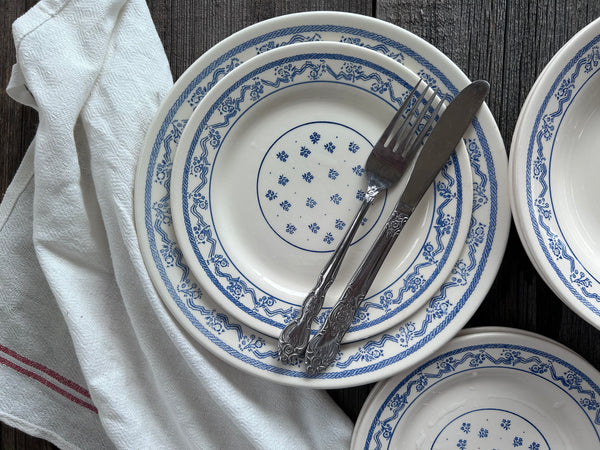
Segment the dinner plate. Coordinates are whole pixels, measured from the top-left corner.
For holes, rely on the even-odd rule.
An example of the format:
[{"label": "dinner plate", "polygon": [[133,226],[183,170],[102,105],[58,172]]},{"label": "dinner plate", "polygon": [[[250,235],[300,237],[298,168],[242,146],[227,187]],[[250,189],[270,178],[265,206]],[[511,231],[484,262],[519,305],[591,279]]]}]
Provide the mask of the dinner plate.
[{"label": "dinner plate", "polygon": [[600,75],[598,71],[600,32],[600,21],[596,20],[576,35],[554,56],[535,83],[521,112],[511,147],[511,203],[519,235],[534,265],[542,277],[562,300],[582,317],[600,329],[600,264],[597,257],[600,251],[600,241],[597,237],[597,230],[600,225],[600,214],[594,194],[600,187],[596,171],[599,159],[595,148],[600,137],[600,129],[595,125],[600,119],[598,100],[600,96]]},{"label": "dinner plate", "polygon": [[[202,287],[226,313],[266,335],[277,338],[285,326],[300,312],[301,304],[362,203],[367,187],[363,165],[380,134],[419,79],[402,65],[381,54],[349,44],[328,42],[307,42],[278,48],[250,59],[223,78],[200,102],[183,131],[172,167],[171,202],[176,237],[188,265]],[[444,167],[392,249],[346,335],[344,343],[377,335],[407,318],[437,291],[461,254],[469,227],[473,193],[469,157],[463,143]],[[315,322],[322,324],[356,268],[392,212],[404,186],[404,181],[376,201],[368,213]]]},{"label": "dinner plate", "polygon": [[413,370],[401,373],[376,385],[366,401],[355,426],[351,449],[374,449],[395,448],[412,449],[431,449],[522,448],[539,450],[553,448],[569,449],[600,448],[600,406],[598,402],[600,373],[586,361],[566,347],[547,338],[529,332],[495,327],[491,329],[479,328],[462,334],[454,339],[429,360]]},{"label": "dinner plate", "polygon": [[188,333],[208,350],[239,369],[278,383],[315,388],[339,388],[369,383],[386,378],[425,359],[454,336],[472,316],[483,300],[497,273],[506,245],[510,222],[510,209],[508,204],[506,151],[496,124],[488,108],[484,106],[465,135],[465,144],[470,158],[473,182],[473,209],[468,233],[463,250],[450,275],[430,300],[405,321],[371,338],[342,345],[336,361],[323,373],[310,377],[301,366],[283,365],[278,358],[277,341],[229,317],[199,285],[191,273],[175,237],[170,201],[170,188],[173,157],[182,132],[196,106],[224,75],[243,62],[271,49],[300,42],[320,40],[349,43],[377,51],[399,62],[432,85],[454,96],[470,82],[456,65],[431,45],[407,31],[380,20],[348,13],[328,12],[308,12],[279,17],[255,24],[227,38],[201,56],[177,81],[165,99],[148,131],[139,159],[135,188],[135,218],[140,247],[150,276],[158,293],[175,319]]}]

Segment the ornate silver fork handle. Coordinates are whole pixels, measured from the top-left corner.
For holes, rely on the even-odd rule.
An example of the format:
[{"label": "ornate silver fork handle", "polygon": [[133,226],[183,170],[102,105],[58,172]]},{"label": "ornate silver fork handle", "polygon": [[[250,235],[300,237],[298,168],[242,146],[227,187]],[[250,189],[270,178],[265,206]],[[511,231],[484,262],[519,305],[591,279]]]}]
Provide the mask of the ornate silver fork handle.
[{"label": "ornate silver fork handle", "polygon": [[371,188],[366,194],[359,211],[333,254],[318,276],[316,284],[304,301],[300,314],[285,327],[279,338],[279,354],[282,361],[287,364],[295,364],[303,356],[310,337],[311,325],[321,309],[327,292],[336,277],[345,255],[368,209],[381,190],[381,188]]},{"label": "ornate silver fork handle", "polygon": [[342,340],[353,320],[360,304],[365,297],[386,257],[414,209],[405,204],[399,203],[382,230],[373,247],[354,274],[342,296],[331,311],[325,323],[318,333],[310,341],[306,349],[305,360],[307,367],[307,372],[312,375],[316,374],[324,370],[335,360]]}]

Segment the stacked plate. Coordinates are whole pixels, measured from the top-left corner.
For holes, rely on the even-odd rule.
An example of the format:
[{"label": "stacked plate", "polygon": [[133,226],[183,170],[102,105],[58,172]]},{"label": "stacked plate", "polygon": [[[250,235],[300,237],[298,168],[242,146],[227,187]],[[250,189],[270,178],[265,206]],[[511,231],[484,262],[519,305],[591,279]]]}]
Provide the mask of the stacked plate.
[{"label": "stacked plate", "polygon": [[[345,13],[316,12],[289,15],[259,23],[227,38],[198,59],[175,84],[151,126],[139,161],[135,197],[135,210],[140,244],[148,270],[162,299],[180,325],[209,350],[240,369],[280,383],[321,388],[337,388],[374,382],[392,375],[426,358],[451,339],[477,310],[496,274],[505,248],[510,221],[505,150],[496,125],[487,107],[482,108],[461,145],[446,165],[397,242],[356,317],[335,363],[324,373],[310,377],[301,365],[283,365],[277,355],[277,337],[288,322],[298,313],[303,299],[358,209],[366,186],[363,167],[372,146],[419,77],[451,98],[470,82],[449,59],[425,42],[402,29],[376,19]],[[403,186],[402,182],[369,210],[317,321],[321,323],[387,219]]]},{"label": "stacked plate", "polygon": [[370,394],[357,421],[351,444],[352,449],[424,448],[437,449],[519,448],[541,450],[553,448],[568,449],[592,449],[600,447],[600,374],[595,368],[569,349],[544,337],[523,331],[503,328],[466,329],[427,361],[412,371],[406,371],[376,385]]},{"label": "stacked plate", "polygon": [[600,329],[600,242],[598,235],[600,227],[600,210],[596,195],[600,190],[600,180],[596,173],[600,157],[597,150],[600,134],[600,20],[596,20],[577,34],[555,55],[539,77],[529,94],[521,113],[514,133],[509,164],[511,205],[517,230],[532,262],[544,280],[563,301],[582,317]]}]

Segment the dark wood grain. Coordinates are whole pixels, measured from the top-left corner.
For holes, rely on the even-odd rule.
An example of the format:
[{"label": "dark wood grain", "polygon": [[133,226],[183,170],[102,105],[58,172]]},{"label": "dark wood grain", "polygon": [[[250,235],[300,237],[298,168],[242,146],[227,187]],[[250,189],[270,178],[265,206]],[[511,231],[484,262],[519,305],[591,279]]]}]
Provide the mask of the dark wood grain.
[{"label": "dark wood grain", "polygon": [[[510,0],[492,2],[463,0],[292,1],[266,0],[221,1],[179,0],[149,0],[148,4],[171,66],[174,78],[180,76],[191,63],[209,48],[232,33],[261,20],[288,13],[310,10],[342,10],[378,17],[405,28],[433,44],[447,55],[472,79],[482,78],[490,81],[491,87],[488,104],[496,119],[508,151],[520,110],[530,89],[543,68],[560,47],[578,31],[600,15],[600,3],[596,0],[578,0],[566,2],[559,0]],[[467,326],[493,325],[515,327],[540,333],[565,344],[600,369],[600,333],[576,315],[557,298],[537,274],[527,257],[513,226],[511,231],[506,253],[498,275],[485,300]],[[4,192],[35,132],[36,113],[11,101],[3,91],[0,97],[0,134],[2,138],[0,149],[0,193]],[[35,2],[31,0],[14,0],[6,3],[0,23],[0,60],[3,86],[7,85],[15,55],[9,25]],[[372,385],[328,391],[354,421]],[[3,425],[0,449],[45,448],[45,443],[33,440]]]},{"label": "dark wood grain", "polygon": [[48,442],[38,438],[33,437],[16,429],[0,423],[0,450],[54,450],[58,448]]},{"label": "dark wood grain", "polygon": [[23,14],[37,2],[31,0],[20,0],[12,2],[3,2],[3,14],[0,18],[0,68],[1,72],[0,115],[0,136],[2,136],[0,148],[0,198],[2,198],[28,147],[34,135],[37,124],[37,113],[30,108],[26,108],[10,99],[5,91],[12,72],[12,67],[15,62],[15,50],[11,30],[11,26],[15,19]]}]

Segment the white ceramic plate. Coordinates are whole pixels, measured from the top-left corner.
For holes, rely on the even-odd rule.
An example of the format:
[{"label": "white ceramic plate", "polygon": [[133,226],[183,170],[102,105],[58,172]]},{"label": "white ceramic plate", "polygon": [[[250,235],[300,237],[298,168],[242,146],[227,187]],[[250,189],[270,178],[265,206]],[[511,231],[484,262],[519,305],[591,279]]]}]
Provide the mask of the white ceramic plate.
[{"label": "white ceramic plate", "polygon": [[432,46],[409,32],[383,21],[353,14],[332,12],[310,12],[280,17],[256,24],[227,38],[200,57],[176,83],[164,102],[150,128],[139,160],[135,194],[136,225],[143,256],[158,293],[181,326],[210,351],[240,369],[279,383],[318,388],[338,388],[369,383],[388,377],[421,361],[453,337],[474,314],[495,278],[505,249],[510,223],[510,210],[508,202],[506,152],[496,124],[487,107],[482,108],[465,136],[471,164],[473,181],[473,208],[470,227],[464,248],[451,274],[431,300],[405,321],[373,338],[343,345],[336,361],[326,372],[313,377],[307,375],[302,366],[286,366],[279,361],[276,340],[237,322],[223,313],[208,294],[200,289],[181,253],[173,228],[169,194],[174,153],[184,127],[200,100],[225,74],[241,63],[269,49],[306,41],[321,40],[350,43],[375,50],[400,62],[431,85],[442,88],[443,92],[455,95],[470,82],[455,64]]},{"label": "white ceramic plate", "polygon": [[402,373],[375,386],[358,418],[351,445],[353,449],[384,449],[388,448],[421,449],[523,448],[539,450],[553,448],[567,449],[600,448],[600,406],[598,402],[600,373],[587,362],[567,348],[544,337],[511,329],[494,328],[489,330],[478,328],[454,339],[429,360],[410,372]]},{"label": "white ceramic plate", "polygon": [[559,297],[577,313],[596,327],[600,327],[600,265],[597,256],[600,252],[600,239],[596,236],[600,223],[600,214],[595,195],[600,190],[600,186],[596,171],[600,158],[596,149],[600,136],[600,128],[596,125],[600,120],[600,74],[597,67],[600,60],[600,21],[597,20],[573,37],[552,59],[534,85],[521,112],[511,147],[511,204],[520,237],[539,273]]},{"label": "white ceramic plate", "polygon": [[[419,78],[400,64],[376,52],[348,44],[325,42],[309,42],[275,49],[251,59],[227,75],[202,99],[183,132],[173,164],[171,203],[177,241],[196,279],[226,313],[270,337],[277,338],[288,322],[298,314],[304,298],[313,287],[320,269],[327,261],[362,202],[366,188],[363,164],[380,134]],[[377,335],[407,318],[437,291],[459,258],[469,228],[472,205],[472,181],[469,157],[463,144],[443,169],[393,248],[344,339],[345,343]],[[316,323],[321,324],[391,213],[405,183],[401,183],[372,205],[327,297]]]}]

